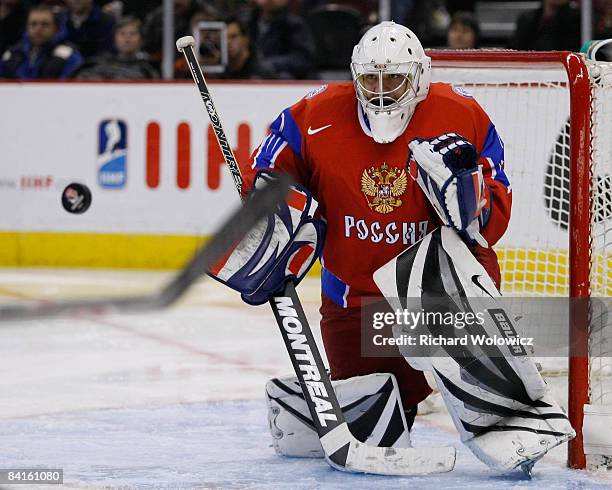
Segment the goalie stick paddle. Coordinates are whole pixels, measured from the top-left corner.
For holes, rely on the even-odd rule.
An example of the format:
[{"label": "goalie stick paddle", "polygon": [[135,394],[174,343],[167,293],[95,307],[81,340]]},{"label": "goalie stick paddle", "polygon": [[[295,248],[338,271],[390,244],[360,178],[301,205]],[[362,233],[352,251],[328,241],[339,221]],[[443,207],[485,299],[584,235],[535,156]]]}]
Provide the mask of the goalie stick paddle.
[{"label": "goalie stick paddle", "polygon": [[[395,448],[371,446],[357,440],[349,430],[300,301],[293,284],[288,282],[283,291],[274,295],[270,303],[303,393],[327,460],[332,467],[344,471],[403,476],[445,472],[453,470],[455,459],[455,447],[423,448]],[[177,49],[182,52],[189,66],[195,83],[198,89],[237,190],[241,195],[242,187],[242,176],[224,130],[194,51],[195,41],[193,37],[187,36],[176,40]]]},{"label": "goalie stick paddle", "polygon": [[192,258],[168,284],[158,291],[151,294],[119,298],[104,298],[92,300],[72,300],[32,304],[0,306],[0,321],[17,320],[25,320],[43,317],[52,317],[70,314],[100,314],[145,311],[164,308],[172,304],[197,280],[201,277],[251,230],[259,220],[273,213],[286,197],[289,187],[290,177],[282,176],[280,180],[268,184],[261,193],[254,194],[247,204],[241,207],[222,225],[214,236],[196,252]]}]

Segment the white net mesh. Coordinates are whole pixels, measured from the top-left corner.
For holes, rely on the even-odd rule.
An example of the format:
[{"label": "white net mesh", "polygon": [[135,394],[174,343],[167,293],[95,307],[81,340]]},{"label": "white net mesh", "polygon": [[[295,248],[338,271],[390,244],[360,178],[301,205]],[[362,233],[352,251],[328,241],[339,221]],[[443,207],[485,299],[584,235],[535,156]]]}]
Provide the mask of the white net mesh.
[{"label": "white net mesh", "polygon": [[[591,135],[592,157],[592,217],[591,232],[592,244],[590,294],[595,297],[612,297],[612,122],[612,64],[591,62],[589,66],[592,82],[592,128]],[[593,328],[590,333],[589,340],[590,361],[589,365],[590,389],[590,403],[598,405],[612,405],[612,352],[612,318],[603,322],[608,328]]]},{"label": "white net mesh", "polygon": [[451,82],[464,88],[474,96],[487,112],[504,142],[506,170],[513,190],[513,202],[512,217],[508,230],[496,247],[502,271],[504,293],[568,296],[568,235],[567,230],[569,218],[569,93],[567,79],[562,67],[543,69],[539,67],[492,67],[485,69],[465,69],[454,67],[436,68],[434,63],[434,80]]}]

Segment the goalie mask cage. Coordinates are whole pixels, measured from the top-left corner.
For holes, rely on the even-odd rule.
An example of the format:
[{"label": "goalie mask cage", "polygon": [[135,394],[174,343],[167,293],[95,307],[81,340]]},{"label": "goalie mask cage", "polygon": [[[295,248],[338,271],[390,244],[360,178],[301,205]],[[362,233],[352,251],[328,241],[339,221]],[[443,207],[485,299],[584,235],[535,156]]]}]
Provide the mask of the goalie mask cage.
[{"label": "goalie mask cage", "polygon": [[[455,51],[429,50],[433,65],[432,80],[451,83],[474,95],[490,116],[504,142],[506,169],[513,191],[513,211],[508,231],[495,247],[502,271],[502,293],[514,295],[563,296],[576,298],[611,297],[612,286],[612,63],[594,62],[571,52]],[[573,308],[571,315],[568,306],[567,319],[570,342],[590,354],[564,359],[558,364],[551,359],[541,359],[545,376],[556,375],[567,388],[568,415],[578,435],[569,445],[568,465],[575,468],[590,466],[609,466],[612,459],[612,339],[603,332],[589,332],[589,308]]]}]

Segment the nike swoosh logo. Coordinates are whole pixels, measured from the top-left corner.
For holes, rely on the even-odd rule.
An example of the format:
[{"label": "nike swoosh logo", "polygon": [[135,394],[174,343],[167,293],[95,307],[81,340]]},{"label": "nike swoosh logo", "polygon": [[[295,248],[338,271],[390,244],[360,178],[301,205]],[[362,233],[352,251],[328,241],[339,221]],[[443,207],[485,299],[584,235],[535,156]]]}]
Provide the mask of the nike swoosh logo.
[{"label": "nike swoosh logo", "polygon": [[487,289],[480,284],[479,280],[480,276],[478,275],[473,275],[471,279],[474,284],[478,287],[487,295],[492,298],[494,297],[489,293]]},{"label": "nike swoosh logo", "polygon": [[315,129],[313,129],[310,127],[309,126],[307,132],[308,134],[309,135],[313,135],[328,128],[332,126],[332,124],[328,124],[328,125]]}]

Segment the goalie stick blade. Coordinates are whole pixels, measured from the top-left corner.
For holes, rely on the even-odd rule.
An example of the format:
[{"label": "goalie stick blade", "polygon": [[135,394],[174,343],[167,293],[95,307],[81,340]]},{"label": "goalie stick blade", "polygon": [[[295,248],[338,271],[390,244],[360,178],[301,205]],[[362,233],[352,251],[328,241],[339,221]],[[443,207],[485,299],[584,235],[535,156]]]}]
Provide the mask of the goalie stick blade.
[{"label": "goalie stick blade", "polygon": [[241,207],[223,224],[209,241],[201,247],[186,265],[160,290],[149,294],[119,298],[102,298],[90,300],[71,300],[29,304],[5,305],[0,306],[0,322],[53,317],[65,315],[123,313],[145,311],[164,308],[174,303],[194,282],[200,278],[238,242],[252,229],[259,220],[273,213],[286,196],[290,185],[290,178],[282,174],[276,181],[269,184],[253,196],[246,205]]},{"label": "goalie stick blade", "polygon": [[456,458],[456,451],[454,447],[397,448],[370,446],[357,440],[351,433],[345,422],[322,437],[321,441],[328,463],[333,467],[341,471],[396,476],[422,475],[449,472],[453,470]]},{"label": "goalie stick blade", "polygon": [[356,440],[349,447],[345,470],[398,476],[423,475],[450,472],[454,468],[456,457],[456,451],[454,447],[393,448],[385,448],[368,446]]}]

